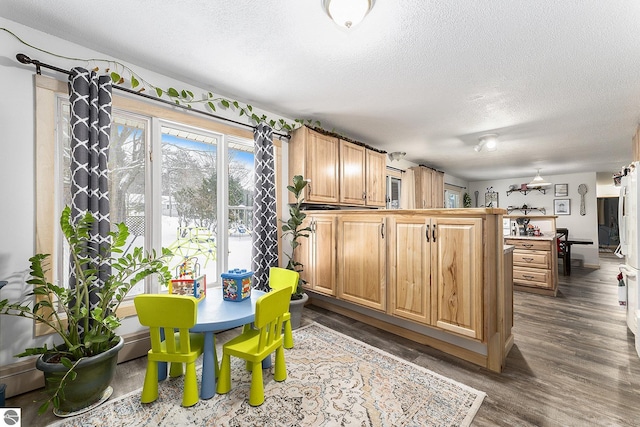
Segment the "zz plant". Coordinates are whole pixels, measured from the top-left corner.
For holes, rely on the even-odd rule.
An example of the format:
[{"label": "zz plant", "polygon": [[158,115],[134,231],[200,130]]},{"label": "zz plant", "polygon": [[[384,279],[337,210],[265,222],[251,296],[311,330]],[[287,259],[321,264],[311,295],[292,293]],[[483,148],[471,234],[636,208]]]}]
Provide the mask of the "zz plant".
[{"label": "zz plant", "polygon": [[[50,399],[42,405],[39,412],[44,412],[51,400],[57,409],[65,385],[76,376],[73,369],[82,359],[100,354],[114,347],[120,340],[115,331],[122,323],[116,312],[126,296],[135,285],[150,275],[157,274],[163,284],[170,280],[171,275],[166,262],[172,253],[164,248],[158,257],[155,251],[145,254],[142,248],[137,247],[125,255],[123,250],[130,232],[124,223],[116,224],[116,230],[109,233],[110,242],[104,252],[98,253],[88,245],[90,237],[89,233],[94,220],[90,213],[86,213],[74,224],[72,217],[68,205],[62,212],[60,224],[64,238],[67,242],[73,262],[76,285],[73,289],[53,284],[47,279],[49,254],[37,254],[30,258],[30,279],[26,282],[34,287],[27,295],[24,301],[11,302],[6,299],[0,300],[0,314],[28,318],[44,324],[56,333],[62,343],[52,348],[47,346],[29,348],[15,357],[41,355],[50,362],[60,361],[68,370]],[[97,284],[100,265],[111,265],[111,273],[102,287],[94,291],[98,299],[96,307],[91,309],[89,303],[90,294]]]}]

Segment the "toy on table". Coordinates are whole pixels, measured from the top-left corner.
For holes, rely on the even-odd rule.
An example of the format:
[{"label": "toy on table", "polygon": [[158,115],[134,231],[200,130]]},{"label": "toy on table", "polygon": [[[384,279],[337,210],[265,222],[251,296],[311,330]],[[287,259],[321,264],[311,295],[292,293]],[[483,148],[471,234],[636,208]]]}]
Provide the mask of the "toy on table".
[{"label": "toy on table", "polygon": [[241,301],[251,296],[251,292],[252,278],[253,272],[242,269],[233,269],[228,272],[221,274],[222,280],[223,299],[230,301]]},{"label": "toy on table", "polygon": [[176,267],[176,277],[169,282],[169,293],[179,295],[189,295],[201,300],[206,296],[206,275],[200,275],[200,265],[196,257],[191,258],[186,258],[181,264]]}]

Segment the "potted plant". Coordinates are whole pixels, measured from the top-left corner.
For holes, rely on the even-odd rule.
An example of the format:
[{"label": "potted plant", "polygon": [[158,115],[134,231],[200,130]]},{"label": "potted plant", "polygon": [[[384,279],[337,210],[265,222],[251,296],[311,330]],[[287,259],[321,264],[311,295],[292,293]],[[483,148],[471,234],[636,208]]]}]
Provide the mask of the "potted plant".
[{"label": "potted plant", "polygon": [[[310,227],[303,227],[303,222],[307,215],[300,209],[304,199],[302,195],[307,183],[301,175],[297,175],[293,177],[293,185],[287,185],[288,191],[292,193],[295,198],[295,203],[290,204],[289,211],[290,216],[287,221],[283,221],[282,229],[283,233],[283,240],[286,236],[291,238],[291,253],[285,253],[288,259],[286,268],[295,271],[302,272],[304,267],[302,263],[295,259],[294,255],[296,249],[300,244],[299,239],[309,237]],[[292,329],[294,329],[300,326],[302,310],[309,297],[304,291],[303,285],[304,281],[300,277],[296,291],[292,294],[290,306],[291,320]]]},{"label": "potted plant", "polygon": [[[40,355],[36,362],[36,367],[45,373],[45,389],[50,398],[37,411],[42,414],[52,401],[56,414],[79,411],[103,399],[115,371],[118,351],[123,347],[125,341],[114,332],[122,323],[116,311],[132,287],[149,275],[157,274],[163,284],[172,277],[165,261],[171,252],[163,248],[162,255],[157,256],[155,251],[145,254],[141,248],[135,248],[131,253],[123,254],[123,249],[130,232],[124,223],[117,224],[116,231],[110,232],[110,240],[104,252],[98,253],[88,245],[90,238],[89,234],[94,218],[89,212],[84,215],[74,224],[71,218],[71,211],[68,206],[63,210],[60,221],[63,236],[68,243],[77,285],[70,289],[52,284],[47,279],[48,269],[46,265],[49,254],[37,254],[30,258],[30,279],[26,282],[33,285],[33,290],[27,294],[28,300],[18,302],[0,301],[0,314],[24,317],[43,323],[56,333],[61,343],[52,349],[46,346],[29,348],[15,357]],[[111,273],[101,288],[95,292],[98,298],[96,308],[89,309],[89,296],[97,281],[100,265],[111,265]]]}]

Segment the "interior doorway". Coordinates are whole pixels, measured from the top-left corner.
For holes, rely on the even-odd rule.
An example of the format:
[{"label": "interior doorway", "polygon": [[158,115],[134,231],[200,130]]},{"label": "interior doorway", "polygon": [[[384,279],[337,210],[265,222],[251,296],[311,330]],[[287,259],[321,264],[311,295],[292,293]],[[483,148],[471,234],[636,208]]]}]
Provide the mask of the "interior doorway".
[{"label": "interior doorway", "polygon": [[608,252],[609,251],[614,251],[620,243],[618,221],[618,197],[603,197],[597,198],[598,216],[597,214],[598,224],[598,242],[600,251]]}]

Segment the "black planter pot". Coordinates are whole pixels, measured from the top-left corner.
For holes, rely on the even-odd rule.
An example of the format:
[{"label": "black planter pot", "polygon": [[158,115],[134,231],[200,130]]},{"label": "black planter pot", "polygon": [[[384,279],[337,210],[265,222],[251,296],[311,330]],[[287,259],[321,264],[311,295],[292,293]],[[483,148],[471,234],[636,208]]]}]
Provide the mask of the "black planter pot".
[{"label": "black planter pot", "polygon": [[[109,386],[115,373],[118,353],[124,345],[124,339],[120,336],[120,341],[117,345],[105,352],[95,356],[84,359],[76,366],[77,377],[72,381],[67,381],[60,397],[60,405],[55,412],[64,413],[72,413],[81,411],[99,401],[102,397],[104,392]],[[52,355],[41,355],[36,362],[36,368],[44,372],[45,384],[45,390],[50,396],[54,393],[58,386],[60,380],[69,370],[60,363],[50,363],[46,362]]]}]

